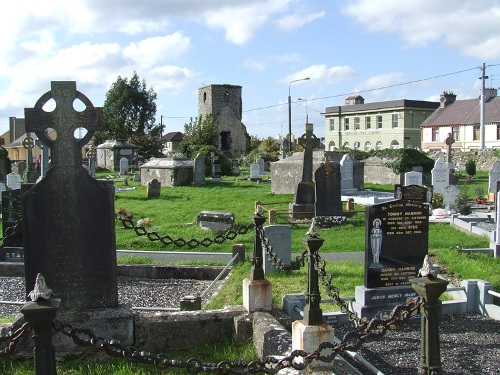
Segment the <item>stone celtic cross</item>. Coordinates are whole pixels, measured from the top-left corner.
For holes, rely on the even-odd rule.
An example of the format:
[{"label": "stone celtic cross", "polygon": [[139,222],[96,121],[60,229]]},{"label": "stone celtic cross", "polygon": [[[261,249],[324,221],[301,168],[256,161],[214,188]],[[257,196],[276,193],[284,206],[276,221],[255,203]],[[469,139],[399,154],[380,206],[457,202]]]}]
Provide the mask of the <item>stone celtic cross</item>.
[{"label": "stone celtic cross", "polygon": [[[102,121],[102,108],[95,108],[89,99],[83,94],[76,90],[76,81],[52,81],[51,90],[40,97],[33,108],[25,108],[25,114],[26,132],[35,132],[40,140],[52,149],[52,158],[51,162],[53,166],[63,166],[76,167],[82,165],[82,159],[81,148],[91,139],[94,132],[100,128]],[[52,98],[56,104],[55,110],[48,112],[42,108]],[[82,139],[75,139],[75,131],[79,128],[85,128],[88,132]],[[74,109],[73,104],[77,98],[87,107],[81,112]],[[56,139],[51,139],[47,133],[50,128],[56,132]]]},{"label": "stone celtic cross", "polygon": [[321,141],[313,133],[313,124],[308,123],[305,128],[306,132],[299,138],[298,142],[304,149],[303,170],[302,181],[312,181],[313,171],[313,149],[319,147]]}]

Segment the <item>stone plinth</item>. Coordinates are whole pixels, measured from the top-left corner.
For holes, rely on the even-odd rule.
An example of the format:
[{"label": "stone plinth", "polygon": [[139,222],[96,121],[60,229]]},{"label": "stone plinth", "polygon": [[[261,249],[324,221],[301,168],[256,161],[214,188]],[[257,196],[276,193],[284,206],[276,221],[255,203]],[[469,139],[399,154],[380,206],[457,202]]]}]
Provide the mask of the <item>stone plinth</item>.
[{"label": "stone plinth", "polygon": [[[326,323],[318,325],[308,325],[302,320],[298,320],[292,323],[292,350],[302,350],[308,353],[315,352],[322,342],[327,342],[334,343],[334,329]],[[311,365],[315,367],[324,367],[331,366],[332,364],[314,360]],[[320,355],[329,355],[330,353],[323,351]]]},{"label": "stone plinth", "polygon": [[251,313],[258,311],[272,311],[272,285],[269,281],[265,279],[259,280],[252,280],[248,278],[243,280],[243,305],[246,310]]}]

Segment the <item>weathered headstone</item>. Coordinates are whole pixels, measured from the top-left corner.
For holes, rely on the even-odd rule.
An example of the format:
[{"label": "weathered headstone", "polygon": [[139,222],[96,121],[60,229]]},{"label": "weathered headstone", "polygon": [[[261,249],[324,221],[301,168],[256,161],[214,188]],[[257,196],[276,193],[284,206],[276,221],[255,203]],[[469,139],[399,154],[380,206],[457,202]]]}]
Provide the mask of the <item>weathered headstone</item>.
[{"label": "weathered headstone", "polygon": [[405,183],[404,181],[405,186],[414,185],[422,185],[422,173],[420,172],[415,171],[405,172]]},{"label": "weathered headstone", "polygon": [[448,135],[445,141],[445,142],[447,146],[447,163],[452,163],[452,144],[455,143],[455,140],[451,133],[448,133]]},{"label": "weathered headstone", "polygon": [[[395,188],[394,199],[401,199],[412,202],[417,203],[430,203],[432,199],[432,189],[419,185],[414,185],[402,186],[396,183]],[[430,197],[428,196],[430,191]]]},{"label": "weathered headstone", "polygon": [[350,155],[349,154],[345,154],[342,158],[340,162],[341,185],[341,189],[352,189],[354,188],[353,177],[353,161]]},{"label": "weathered headstone", "polygon": [[235,215],[230,212],[202,211],[197,215],[197,220],[199,223],[201,228],[205,229],[209,229],[221,231],[225,231],[230,228],[234,224],[235,220]]},{"label": "weathered headstone", "polygon": [[22,182],[27,183],[35,183],[39,176],[38,173],[34,170],[33,165],[33,157],[32,150],[35,144],[34,140],[31,136],[30,132],[26,132],[26,138],[22,142],[23,147],[27,149],[27,164],[26,168],[21,176]]},{"label": "weathered headstone", "polygon": [[[26,132],[34,132],[42,142],[51,148],[51,169],[49,174],[22,195],[22,216],[24,237],[26,293],[32,290],[38,273],[43,275],[47,283],[61,301],[59,312],[69,310],[77,311],[118,307],[118,295],[116,265],[114,201],[114,190],[112,184],[99,181],[89,176],[82,166],[82,147],[89,142],[95,131],[101,127],[102,119],[102,108],[95,108],[89,99],[76,89],[76,82],[52,82],[50,91],[41,96],[33,108],[25,108]],[[73,134],[78,127],[85,127],[88,132],[82,139],[76,139]],[[47,112],[42,108],[51,99],[55,100],[56,106],[52,112]],[[85,105],[84,111],[76,111],[72,105],[77,98]],[[46,132],[49,127],[57,132],[57,139],[51,139]]]},{"label": "weathered headstone", "polygon": [[161,193],[161,183],[156,179],[152,179],[147,185],[147,198],[155,198],[160,197]]},{"label": "weathered headstone", "polygon": [[256,161],[256,163],[259,167],[259,175],[264,175],[265,171],[264,164],[264,159],[260,158],[257,158]]},{"label": "weathered headstone", "polygon": [[312,218],[315,214],[315,185],[312,178],[313,174],[313,150],[315,147],[319,147],[320,141],[313,133],[313,124],[307,123],[305,127],[306,133],[299,138],[298,142],[304,149],[303,163],[302,180],[298,183],[294,197],[294,201],[291,205],[291,209],[292,217],[301,219],[308,218]]},{"label": "weathered headstone", "polygon": [[[291,227],[287,225],[270,225],[263,227],[265,236],[268,240],[272,250],[281,261],[285,264],[291,264],[291,249],[292,245],[291,238]],[[274,272],[278,269],[271,263],[267,254],[263,254],[264,256],[264,262],[263,267],[265,273]]]},{"label": "weathered headstone", "polygon": [[326,162],[319,167],[315,172],[315,193],[316,197],[315,208],[315,223],[320,227],[330,227],[342,224],[346,221],[346,217],[343,214],[343,210],[341,197],[340,180],[340,167],[339,163],[332,163]]},{"label": "weathered headstone", "polygon": [[442,193],[444,187],[449,186],[449,173],[448,164],[441,158],[436,160],[434,168],[432,170],[432,183],[434,192]]},{"label": "weathered headstone", "polygon": [[446,209],[458,210],[457,209],[457,204],[460,197],[460,187],[457,185],[449,185],[443,189],[443,204]]},{"label": "weathered headstone", "polygon": [[497,193],[496,189],[497,183],[500,179],[500,161],[496,160],[492,165],[489,172],[489,187],[488,191],[491,193]]},{"label": "weathered headstone", "polygon": [[17,164],[17,173],[21,176],[23,176],[27,167],[27,165],[26,161],[22,160],[20,160]]},{"label": "weathered headstone", "polygon": [[9,190],[16,190],[21,188],[21,175],[20,175],[16,173],[9,173],[6,177],[6,185]]},{"label": "weathered headstone", "polygon": [[128,174],[129,170],[129,161],[126,157],[122,157],[119,161],[119,170],[120,170],[119,174],[122,175]]},{"label": "weathered headstone", "polygon": [[261,180],[260,173],[260,166],[256,163],[252,163],[250,166],[250,180],[253,181],[259,181]]},{"label": "weathered headstone", "polygon": [[199,153],[198,153],[195,158],[194,162],[193,179],[193,185],[201,185],[205,184],[205,159],[203,154]]},{"label": "weathered headstone", "polygon": [[97,160],[97,149],[96,151],[95,147],[91,147],[87,153],[86,155],[89,161],[89,174],[93,177],[95,177],[96,164]]},{"label": "weathered headstone", "polygon": [[365,287],[370,288],[409,285],[409,279],[416,276],[425,256],[428,252],[428,216],[429,210],[427,205],[420,203],[415,203],[403,200],[399,200],[367,206],[366,222],[365,269]]},{"label": "weathered headstone", "polygon": [[214,181],[220,181],[221,179],[222,174],[221,173],[221,165],[216,163],[216,162],[219,158],[218,156],[213,153],[215,152],[211,152],[210,158],[211,162],[212,169],[211,180]]}]

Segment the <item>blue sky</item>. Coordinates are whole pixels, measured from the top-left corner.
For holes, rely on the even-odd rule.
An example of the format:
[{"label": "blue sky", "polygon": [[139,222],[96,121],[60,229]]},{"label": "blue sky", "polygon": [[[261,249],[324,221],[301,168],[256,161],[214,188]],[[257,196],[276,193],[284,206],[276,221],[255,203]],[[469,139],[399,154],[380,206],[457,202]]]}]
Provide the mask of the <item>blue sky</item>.
[{"label": "blue sky", "polygon": [[[367,103],[394,99],[437,100],[443,91],[454,91],[458,100],[479,97],[481,83],[479,65],[487,63],[488,87],[500,87],[500,0],[353,0],[245,0],[130,0],[117,2],[112,0],[25,0],[16,2],[1,2],[2,33],[0,40],[0,133],[7,130],[9,116],[24,117],[24,108],[31,108],[42,94],[50,90],[50,81],[75,80],[78,89],[97,106],[103,105],[107,91],[118,76],[131,77],[134,71],[157,93],[157,123],[161,114],[167,131],[183,131],[184,124],[197,114],[197,92],[199,87],[210,84],[242,85],[243,120],[249,134],[263,138],[288,133],[288,91],[290,87],[292,102],[292,133],[302,135],[307,114],[318,138],[325,135],[324,119],[320,114],[329,106],[342,105],[349,94],[360,93]],[[289,82],[310,76],[309,81]]]}]

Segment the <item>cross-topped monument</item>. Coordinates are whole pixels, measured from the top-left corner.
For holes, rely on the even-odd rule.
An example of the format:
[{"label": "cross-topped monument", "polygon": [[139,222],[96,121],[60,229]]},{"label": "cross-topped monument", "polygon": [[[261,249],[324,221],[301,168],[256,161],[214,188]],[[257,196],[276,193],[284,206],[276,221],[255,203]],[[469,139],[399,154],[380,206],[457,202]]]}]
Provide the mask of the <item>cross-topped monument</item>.
[{"label": "cross-topped monument", "polygon": [[307,122],[305,126],[306,133],[299,138],[298,143],[304,148],[303,167],[302,180],[297,186],[293,204],[291,206],[293,218],[310,218],[314,217],[315,206],[315,185],[313,181],[313,149],[320,146],[320,141],[313,133],[313,124]]},{"label": "cross-topped monument", "polygon": [[447,163],[451,163],[452,161],[452,144],[455,143],[455,139],[453,137],[451,133],[448,133],[448,137],[446,138],[445,142],[447,146]]},{"label": "cross-topped monument", "polygon": [[[51,148],[51,167],[44,178],[34,185],[22,196],[23,224],[25,255],[26,287],[27,293],[32,289],[38,273],[43,274],[47,282],[62,301],[60,308],[68,310],[79,310],[116,307],[118,303],[114,221],[114,190],[112,185],[98,181],[90,176],[82,165],[82,148],[91,138],[94,132],[101,126],[102,108],[95,108],[89,99],[76,90],[76,82],[52,82],[50,91],[41,96],[33,108],[25,108],[26,132],[35,132],[40,141]],[[43,106],[51,99],[55,100],[56,106],[52,112],[44,111]],[[86,106],[82,112],[76,111],[73,107],[74,100],[80,100]],[[87,134],[81,139],[74,136],[77,128],[86,128]],[[47,131],[51,127],[58,134],[54,140],[50,138]]]}]

